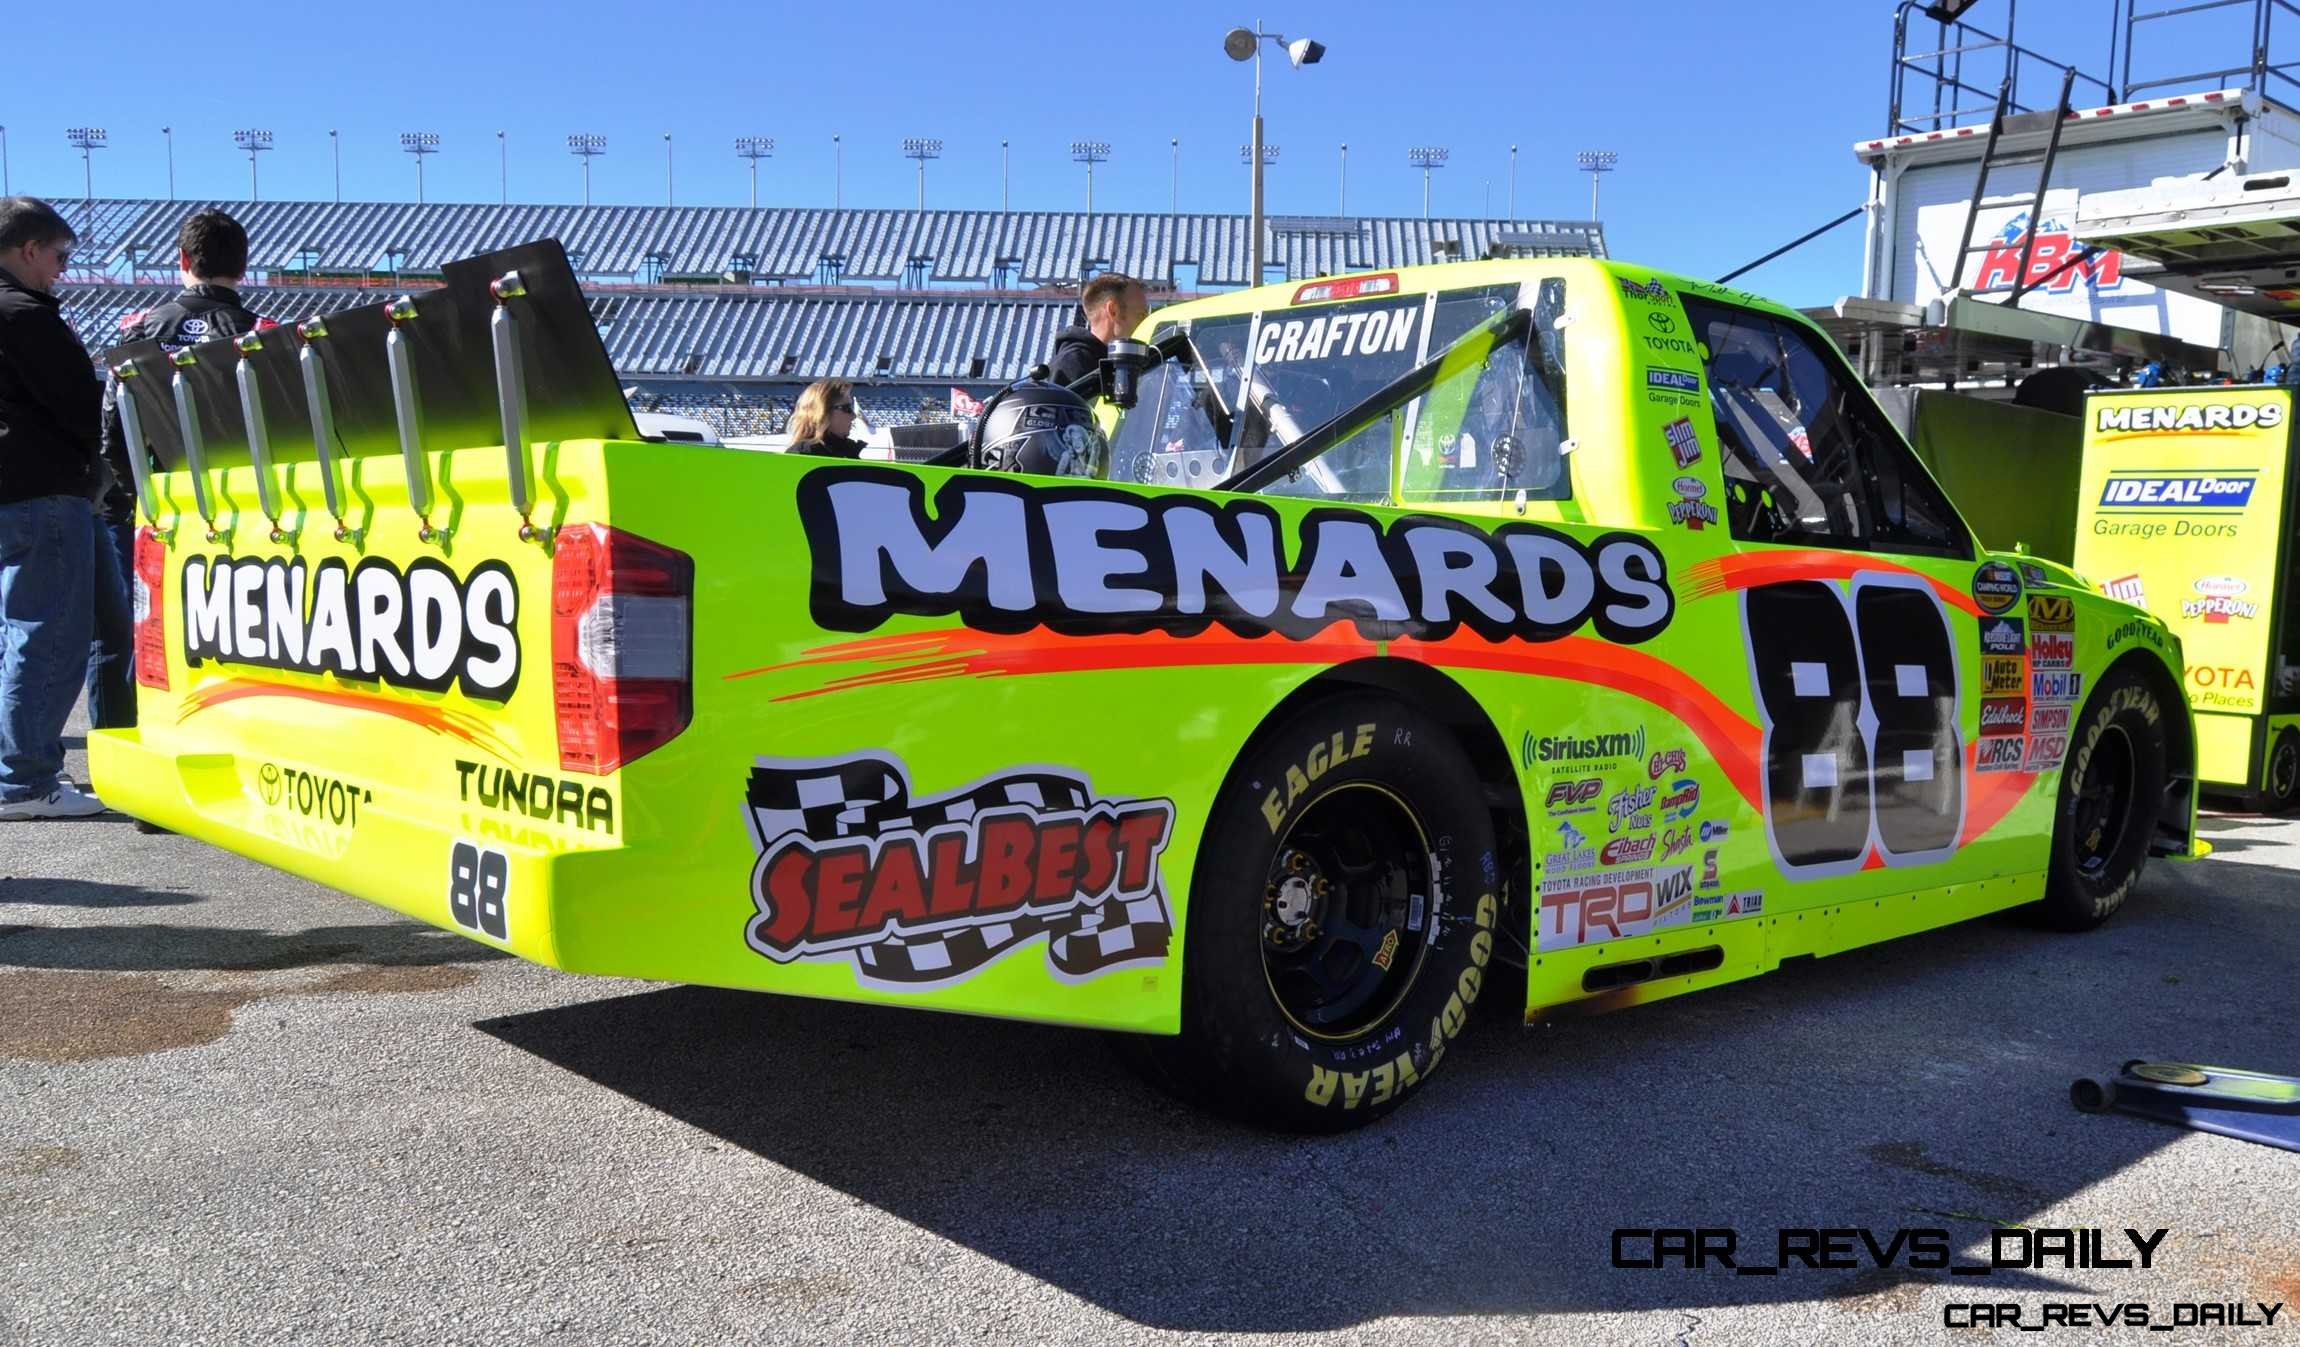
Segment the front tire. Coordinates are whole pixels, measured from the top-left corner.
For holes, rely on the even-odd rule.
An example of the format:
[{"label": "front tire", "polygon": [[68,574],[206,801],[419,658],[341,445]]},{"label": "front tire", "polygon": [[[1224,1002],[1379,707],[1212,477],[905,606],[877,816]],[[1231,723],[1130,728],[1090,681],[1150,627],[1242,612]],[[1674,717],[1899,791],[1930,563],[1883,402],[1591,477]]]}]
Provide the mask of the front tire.
[{"label": "front tire", "polygon": [[2249,797],[2246,804],[2253,812],[2269,815],[2287,814],[2300,807],[2300,733],[2286,729],[2278,734],[2270,750],[2262,775],[2262,789]]},{"label": "front tire", "polygon": [[1338,1132],[1382,1117],[1422,1088],[1462,1029],[1483,985],[1499,918],[1499,859],[1492,820],[1479,780],[1455,737],[1440,722],[1386,697],[1351,695],[1318,701],[1283,720],[1244,754],[1210,817],[1188,898],[1182,1034],[1146,1045],[1155,1077],[1202,1103],[1242,1121],[1289,1131]]},{"label": "front tire", "polygon": [[2046,895],[2036,909],[2045,923],[2063,930],[2084,930],[2098,925],[2120,909],[2142,872],[2161,808],[2167,761],[2166,706],[2151,684],[2129,671],[2105,677],[2083,710],[2059,784]]}]

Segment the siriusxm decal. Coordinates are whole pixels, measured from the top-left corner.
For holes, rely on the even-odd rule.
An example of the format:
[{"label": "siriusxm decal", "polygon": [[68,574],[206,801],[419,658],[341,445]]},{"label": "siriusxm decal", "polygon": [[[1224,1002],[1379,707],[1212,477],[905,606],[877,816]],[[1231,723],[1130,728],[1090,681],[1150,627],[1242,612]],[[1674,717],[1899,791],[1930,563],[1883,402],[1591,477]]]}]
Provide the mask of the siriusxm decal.
[{"label": "siriusxm decal", "polygon": [[2112,472],[2102,489],[2099,506],[2117,509],[2187,513],[2198,510],[2240,511],[2247,506],[2256,483],[2255,474],[2231,472],[2175,473],[2122,471]]}]

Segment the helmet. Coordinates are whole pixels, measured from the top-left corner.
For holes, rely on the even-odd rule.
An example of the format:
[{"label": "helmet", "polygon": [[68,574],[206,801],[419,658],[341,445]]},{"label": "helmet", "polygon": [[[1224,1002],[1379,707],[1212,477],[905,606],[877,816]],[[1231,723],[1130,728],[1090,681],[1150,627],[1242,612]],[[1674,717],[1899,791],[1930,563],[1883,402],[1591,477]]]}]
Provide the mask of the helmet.
[{"label": "helmet", "polygon": [[974,464],[982,468],[1039,474],[1086,477],[1103,477],[1108,457],[1106,441],[1085,398],[1057,384],[1033,379],[1018,383],[992,396],[976,426]]}]

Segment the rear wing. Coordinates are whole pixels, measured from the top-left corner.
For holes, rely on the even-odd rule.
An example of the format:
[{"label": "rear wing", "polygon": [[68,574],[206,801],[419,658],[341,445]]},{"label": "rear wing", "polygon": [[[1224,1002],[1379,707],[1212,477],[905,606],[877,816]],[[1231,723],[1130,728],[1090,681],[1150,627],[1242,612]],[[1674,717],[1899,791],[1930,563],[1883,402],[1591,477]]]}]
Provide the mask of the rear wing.
[{"label": "rear wing", "polygon": [[637,438],[636,426],[561,244],[547,239],[446,264],[444,286],[305,320],[296,325],[216,339],[170,353],[149,340],[110,348],[103,359],[119,381],[118,407],[127,441],[139,511],[153,524],[161,523],[151,470],[190,472],[195,504],[212,541],[220,536],[210,470],[247,464],[255,468],[259,504],[277,541],[283,536],[275,464],[316,461],[338,539],[355,536],[336,466],[343,457],[399,453],[407,469],[408,498],[429,538],[431,487],[424,447],[504,445],[523,536],[532,532],[527,447],[538,440]]}]

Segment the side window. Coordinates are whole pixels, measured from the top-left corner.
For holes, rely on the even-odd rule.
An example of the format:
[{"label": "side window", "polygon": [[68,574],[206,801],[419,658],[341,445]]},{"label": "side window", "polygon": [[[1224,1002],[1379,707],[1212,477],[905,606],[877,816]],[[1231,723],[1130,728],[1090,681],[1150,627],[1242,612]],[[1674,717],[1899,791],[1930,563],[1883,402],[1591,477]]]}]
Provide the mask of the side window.
[{"label": "side window", "polygon": [[1563,447],[1568,435],[1563,333],[1554,326],[1565,305],[1565,282],[1554,278],[1541,282],[1527,340],[1495,349],[1483,366],[1440,381],[1419,404],[1401,474],[1400,498],[1402,504],[1450,504],[1509,501],[1522,492],[1529,499],[1570,500],[1571,486]]},{"label": "side window", "polygon": [[1705,354],[1705,371],[1720,448],[1731,532],[1739,540],[1970,557],[1970,537],[1952,506],[1841,361],[1795,325],[1764,314],[1686,296],[1682,299]]}]

